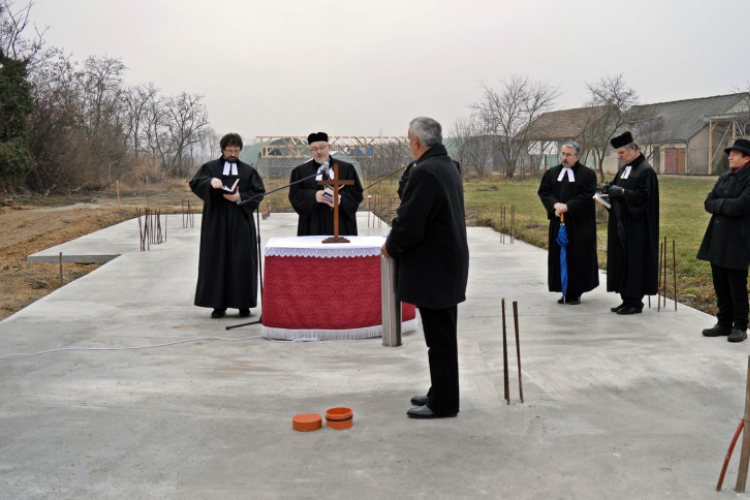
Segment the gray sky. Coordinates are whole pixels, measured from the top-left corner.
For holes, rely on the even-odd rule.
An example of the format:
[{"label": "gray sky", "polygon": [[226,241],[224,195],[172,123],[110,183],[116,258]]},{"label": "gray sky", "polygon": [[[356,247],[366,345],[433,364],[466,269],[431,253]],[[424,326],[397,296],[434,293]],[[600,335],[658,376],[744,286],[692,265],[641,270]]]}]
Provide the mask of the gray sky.
[{"label": "gray sky", "polygon": [[46,40],[82,61],[91,54],[121,57],[128,69],[127,82],[133,84],[152,82],[167,95],[183,91],[204,94],[212,127],[220,133],[236,130],[247,139],[256,135],[301,134],[322,130],[334,134],[405,134],[409,120],[420,115],[434,117],[448,130],[456,117],[470,114],[469,105],[480,97],[480,81],[497,87],[499,80],[516,73],[547,82],[563,91],[556,108],[577,107],[585,100],[585,83],[622,72],[643,103],[649,103],[729,93],[750,79],[750,0],[635,0],[611,2],[603,0],[461,0],[380,0],[376,2],[333,0],[304,1],[295,0],[37,0],[31,14],[36,25],[49,25]]}]

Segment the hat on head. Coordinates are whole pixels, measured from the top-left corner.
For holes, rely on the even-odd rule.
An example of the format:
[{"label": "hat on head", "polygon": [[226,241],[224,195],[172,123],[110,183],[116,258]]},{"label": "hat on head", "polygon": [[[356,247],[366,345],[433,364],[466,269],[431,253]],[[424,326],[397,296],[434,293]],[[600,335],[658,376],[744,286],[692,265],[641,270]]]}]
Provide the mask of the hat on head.
[{"label": "hat on head", "polygon": [[315,133],[311,133],[308,137],[308,144],[312,144],[314,142],[318,142],[322,141],[324,142],[328,142],[328,135],[324,132],[319,132]]},{"label": "hat on head", "polygon": [[612,138],[610,142],[613,148],[617,149],[628,145],[634,142],[632,134],[628,131],[617,137]]},{"label": "hat on head", "polygon": [[750,140],[744,139],[737,139],[732,147],[724,149],[725,153],[729,154],[731,150],[737,150],[750,157]]}]

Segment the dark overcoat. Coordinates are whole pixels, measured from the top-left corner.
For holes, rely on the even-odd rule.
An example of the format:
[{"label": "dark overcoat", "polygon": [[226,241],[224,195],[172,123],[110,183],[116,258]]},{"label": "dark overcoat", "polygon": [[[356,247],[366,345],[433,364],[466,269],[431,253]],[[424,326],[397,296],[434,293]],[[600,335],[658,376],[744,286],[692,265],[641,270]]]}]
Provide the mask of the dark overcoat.
[{"label": "dark overcoat", "polygon": [[599,276],[597,258],[597,239],[594,195],[596,191],[597,178],[594,171],[577,162],[572,168],[575,179],[574,183],[569,181],[566,173],[560,181],[557,181],[563,166],[559,165],[548,170],[542,177],[538,194],[546,210],[549,222],[548,283],[550,292],[562,292],[560,252],[561,248],[557,241],[561,219],[555,215],[554,203],[565,203],[569,209],[565,214],[565,224],[569,242],[567,246],[568,296],[578,296],[599,286]]},{"label": "dark overcoat", "polygon": [[704,203],[705,210],[712,215],[697,256],[698,258],[728,269],[747,270],[750,265],[750,167],[733,173],[728,172],[720,176]]},{"label": "dark overcoat", "polygon": [[[211,187],[211,179],[219,177],[228,187],[238,176],[223,176],[224,158],[203,164],[189,183],[191,190],[204,201],[201,229],[199,271],[195,300],[196,306],[220,309],[231,308],[243,309],[257,306],[258,264],[258,252],[253,212],[262,200],[262,195],[242,207],[222,197],[228,192]],[[244,162],[237,162],[237,171],[239,179],[238,191],[243,201],[266,193],[261,177],[254,168]]]},{"label": "dark overcoat", "polygon": [[405,186],[401,203],[386,242],[386,249],[391,256],[399,261],[398,294],[399,300],[429,309],[444,309],[465,301],[465,295],[468,278],[469,258],[465,220],[464,196],[461,176],[454,162],[450,159],[444,146],[440,145],[431,148],[422,155],[411,168],[409,179]]},{"label": "dark overcoat", "polygon": [[[656,294],[658,283],[659,207],[659,194],[657,174],[642,154],[630,164],[625,166],[619,170],[612,184],[623,187],[625,191],[622,197],[611,199],[612,207],[609,214],[607,259],[607,290],[617,292],[624,296],[633,297]],[[621,179],[628,165],[632,167],[628,179]]]},{"label": "dark overcoat", "polygon": [[[314,177],[303,182],[290,186],[288,197],[294,209],[299,215],[297,236],[324,235],[334,235],[334,222],[333,209],[329,205],[316,202],[316,192],[324,189],[324,185],[319,185]],[[356,184],[340,187],[339,218],[339,235],[357,235],[356,212],[363,198],[363,188],[353,165],[337,159],[331,159],[329,164],[339,163],[339,180],[353,180]],[[312,159],[294,168],[292,172],[290,182],[295,182],[315,174],[321,165]]]}]

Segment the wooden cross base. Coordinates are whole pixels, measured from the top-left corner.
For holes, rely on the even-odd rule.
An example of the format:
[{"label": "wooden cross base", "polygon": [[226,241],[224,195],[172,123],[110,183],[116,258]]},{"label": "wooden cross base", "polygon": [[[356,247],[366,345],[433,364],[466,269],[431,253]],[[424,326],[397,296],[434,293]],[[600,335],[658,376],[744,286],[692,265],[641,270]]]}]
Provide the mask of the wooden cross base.
[{"label": "wooden cross base", "polygon": [[322,241],[322,243],[350,243],[350,240],[346,239],[345,237],[339,236],[332,236]]}]

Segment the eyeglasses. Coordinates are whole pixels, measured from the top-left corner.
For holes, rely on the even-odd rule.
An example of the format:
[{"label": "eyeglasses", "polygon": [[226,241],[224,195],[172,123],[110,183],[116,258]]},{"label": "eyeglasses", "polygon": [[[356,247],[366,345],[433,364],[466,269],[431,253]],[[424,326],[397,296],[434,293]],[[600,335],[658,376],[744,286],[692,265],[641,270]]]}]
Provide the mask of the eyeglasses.
[{"label": "eyeglasses", "polygon": [[240,153],[242,151],[239,149],[225,149],[223,152],[230,155],[235,154],[235,155]]},{"label": "eyeglasses", "polygon": [[564,157],[574,157],[578,155],[567,153],[561,153],[561,156]]},{"label": "eyeglasses", "polygon": [[310,148],[310,152],[315,153],[320,152],[318,151],[322,152],[329,148],[329,145],[325,145],[327,146],[320,147],[316,147]]}]

